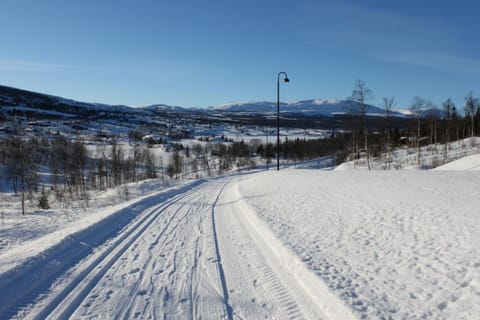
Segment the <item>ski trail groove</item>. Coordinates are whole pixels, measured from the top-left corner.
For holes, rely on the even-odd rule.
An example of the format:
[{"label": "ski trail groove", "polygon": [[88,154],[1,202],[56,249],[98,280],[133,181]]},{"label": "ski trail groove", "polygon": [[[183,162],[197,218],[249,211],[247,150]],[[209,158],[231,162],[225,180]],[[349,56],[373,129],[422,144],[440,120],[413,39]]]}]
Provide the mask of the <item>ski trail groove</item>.
[{"label": "ski trail groove", "polygon": [[[126,304],[127,305],[126,309],[122,310],[117,318],[126,319],[130,319],[133,317],[132,312],[133,308],[138,305],[137,301],[142,296],[134,293],[143,292],[143,290],[139,288],[144,280],[146,274],[147,275],[155,269],[155,262],[151,263],[152,258],[152,254],[151,249],[159,245],[160,241],[175,217],[180,211],[180,209],[186,206],[186,204],[182,204],[169,219],[165,226],[156,236],[154,240],[151,244],[148,252],[148,256],[144,263],[144,269],[142,267],[137,281],[134,285],[129,291],[135,294]],[[179,225],[188,215],[189,211],[186,212],[175,224],[172,229],[177,229]],[[160,244],[164,245],[166,240],[164,240]],[[169,207],[165,207],[163,211],[164,211]]]},{"label": "ski trail groove", "polygon": [[227,184],[224,184],[219,191],[215,200],[212,206],[211,216],[212,218],[213,233],[214,239],[216,256],[217,260],[217,265],[221,282],[223,292],[225,307],[226,314],[228,320],[233,320],[233,309],[229,303],[229,295],[225,275],[223,268],[220,252],[215,221],[215,208],[221,195],[223,191]]},{"label": "ski trail groove", "polygon": [[[200,188],[188,196],[178,201],[166,211],[141,237],[136,245],[126,252],[95,287],[74,314],[72,318],[92,318],[90,317],[129,319],[134,318],[163,318],[200,319],[206,317],[226,319],[224,301],[216,262],[211,217],[211,208],[219,188],[219,183],[209,183],[206,188]],[[158,232],[163,224],[168,230],[159,238]],[[173,211],[177,212],[176,218],[172,221],[166,219]],[[125,282],[125,286],[120,289],[116,284]],[[109,291],[114,291],[113,298],[107,297]],[[136,270],[145,270],[144,274]]]},{"label": "ski trail groove", "polygon": [[223,264],[230,291],[230,303],[235,310],[241,310],[243,317],[249,319],[260,319],[265,318],[284,319],[355,319],[351,311],[332,295],[327,287],[321,280],[308,270],[302,261],[290,251],[275,237],[266,224],[257,217],[255,213],[247,204],[238,189],[238,180],[233,180],[224,191],[217,204],[220,251],[223,256]]},{"label": "ski trail groove", "polygon": [[11,318],[20,313],[24,314],[26,310],[39,307],[36,302],[39,298],[49,294],[52,285],[80,261],[92,255],[95,249],[113,240],[129,224],[138,222],[150,210],[154,210],[155,206],[192,189],[202,184],[206,180],[199,180],[188,185],[175,189],[145,197],[128,205],[88,228],[68,236],[62,241],[36,256],[26,259],[23,263],[0,275],[0,319]]},{"label": "ski trail groove", "polygon": [[[82,302],[95,285],[105,274],[110,268],[120,257],[166,209],[173,205],[193,191],[179,195],[153,208],[139,221],[132,226],[112,244],[97,258],[84,269],[62,291],[35,316],[36,320],[46,319],[54,312],[56,313],[54,317],[57,319],[68,319]],[[54,310],[58,309],[62,310],[57,314]],[[73,298],[71,292],[76,293]],[[100,269],[98,272],[94,269]],[[173,220],[174,216],[169,219]]]},{"label": "ski trail groove", "polygon": [[[68,269],[51,273],[52,281],[42,283],[42,288],[27,292],[14,309],[18,309],[17,317],[32,319],[106,318],[125,319],[211,319],[351,319],[350,314],[339,307],[331,312],[331,306],[336,306],[334,299],[329,300],[327,291],[314,276],[307,274],[305,266],[274,237],[266,224],[261,221],[239,193],[239,176],[227,176],[181,189],[168,197],[154,197],[145,202],[139,202],[136,208],[128,207],[134,217],[119,232],[100,243],[91,244],[91,254],[70,261]],[[76,241],[88,242],[91,231]],[[5,317],[4,313],[0,312],[0,318]]]}]

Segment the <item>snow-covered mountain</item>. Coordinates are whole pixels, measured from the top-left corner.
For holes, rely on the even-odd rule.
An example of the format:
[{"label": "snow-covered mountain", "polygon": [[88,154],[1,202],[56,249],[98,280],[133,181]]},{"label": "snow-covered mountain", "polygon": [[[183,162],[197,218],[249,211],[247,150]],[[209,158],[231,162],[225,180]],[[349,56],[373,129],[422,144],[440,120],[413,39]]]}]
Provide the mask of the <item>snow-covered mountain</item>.
[{"label": "snow-covered mountain", "polygon": [[[265,101],[237,102],[203,108],[187,108],[162,104],[138,107],[133,107],[122,105],[112,105],[97,103],[87,103],[64,98],[0,85],[0,110],[4,113],[10,110],[22,111],[31,114],[58,115],[68,117],[91,117],[97,116],[118,118],[119,116],[131,118],[133,116],[140,118],[149,117],[156,113],[196,113],[215,116],[223,114],[243,114],[267,116],[276,114],[277,106],[276,102]],[[280,112],[284,115],[301,115],[306,117],[317,116],[330,117],[349,114],[360,115],[360,104],[352,101],[333,99],[310,99],[290,102],[280,102]],[[367,105],[367,117],[386,116],[386,110],[373,105]],[[409,109],[392,111],[391,116],[401,118],[408,118],[413,116]],[[422,112],[422,117],[429,117],[433,113],[438,117],[443,117],[443,112],[438,109],[430,109]]]},{"label": "snow-covered mountain", "polygon": [[[112,132],[145,131],[145,125],[157,128],[176,128],[177,132],[194,131],[197,123],[220,125],[224,123],[246,125],[272,126],[276,116],[277,108],[276,102],[265,101],[233,103],[203,108],[187,108],[162,104],[138,107],[81,102],[64,98],[0,85],[0,119],[4,121],[21,120],[32,123],[39,121],[63,120],[62,124],[71,126],[73,131],[77,127],[104,129],[109,123]],[[280,103],[280,112],[284,120],[283,125],[290,127],[324,129],[341,129],[345,124],[344,117],[350,115],[361,116],[360,104],[348,100],[326,99],[312,99]],[[367,105],[367,112],[372,128],[379,125],[387,113],[384,109],[371,105]],[[407,125],[405,121],[415,116],[395,109],[390,115],[395,118],[397,128]],[[53,127],[60,123],[51,121],[49,131],[55,131]],[[423,112],[422,117],[430,117],[432,110]],[[442,117],[440,109],[433,110],[438,118]]]},{"label": "snow-covered mountain", "polygon": [[[285,114],[301,114],[307,116],[322,116],[331,117],[337,115],[343,115],[351,113],[356,114],[360,114],[360,104],[358,103],[346,100],[341,100],[311,99],[309,100],[305,100],[283,103],[280,104],[280,113]],[[211,110],[219,112],[242,113],[276,113],[277,104],[274,102],[252,102],[234,103],[226,104],[208,108]],[[387,112],[383,109],[372,105],[367,105],[367,116],[384,116]],[[401,117],[405,117],[405,115],[399,112],[394,111],[391,116]]]},{"label": "snow-covered mountain", "polygon": [[[444,111],[437,108],[428,108],[430,109],[425,109],[420,112],[421,117],[425,118],[429,118],[433,117],[438,118],[442,118],[446,115]],[[407,117],[416,117],[413,111],[409,109],[400,109],[395,111]]]},{"label": "snow-covered mountain", "polygon": [[98,117],[117,118],[121,115],[126,118],[130,118],[141,115],[146,112],[140,109],[137,109],[122,105],[112,105],[97,103],[87,103],[50,95],[4,86],[0,86],[0,110],[2,114],[7,114],[24,115],[33,118],[51,117],[64,118],[81,118]]},{"label": "snow-covered mountain", "polygon": [[179,106],[173,106],[162,104],[156,104],[154,105],[147,106],[143,107],[140,107],[140,109],[152,111],[161,112],[166,112],[170,111],[177,112],[187,112],[190,110]]}]

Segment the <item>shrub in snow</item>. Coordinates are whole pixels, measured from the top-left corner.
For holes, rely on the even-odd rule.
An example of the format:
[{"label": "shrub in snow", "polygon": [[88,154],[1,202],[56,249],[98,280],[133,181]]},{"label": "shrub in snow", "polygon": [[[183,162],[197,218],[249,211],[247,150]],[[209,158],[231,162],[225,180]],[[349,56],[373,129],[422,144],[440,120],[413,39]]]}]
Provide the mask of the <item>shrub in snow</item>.
[{"label": "shrub in snow", "polygon": [[42,191],[40,198],[38,200],[38,207],[41,209],[50,209],[50,206],[48,198],[48,194],[43,188]]}]

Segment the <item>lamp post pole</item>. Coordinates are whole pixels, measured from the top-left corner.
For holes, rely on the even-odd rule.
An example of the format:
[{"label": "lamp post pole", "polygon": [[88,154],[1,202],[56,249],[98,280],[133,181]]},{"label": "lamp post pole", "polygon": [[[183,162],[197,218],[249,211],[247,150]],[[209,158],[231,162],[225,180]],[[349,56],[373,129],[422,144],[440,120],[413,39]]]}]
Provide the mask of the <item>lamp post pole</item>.
[{"label": "lamp post pole", "polygon": [[284,74],[284,82],[288,83],[290,81],[287,75],[287,73],[282,71],[278,73],[277,78],[277,145],[276,149],[277,155],[277,171],[279,171],[280,150],[280,99],[280,75]]}]

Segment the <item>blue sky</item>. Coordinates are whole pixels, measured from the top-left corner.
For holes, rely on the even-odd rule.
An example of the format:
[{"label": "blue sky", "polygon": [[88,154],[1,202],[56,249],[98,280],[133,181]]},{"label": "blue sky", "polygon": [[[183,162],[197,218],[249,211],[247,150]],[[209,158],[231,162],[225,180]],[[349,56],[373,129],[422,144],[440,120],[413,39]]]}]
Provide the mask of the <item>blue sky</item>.
[{"label": "blue sky", "polygon": [[276,101],[276,79],[278,71],[286,71],[292,80],[281,87],[281,101],[321,98],[345,98],[350,95],[356,79],[362,79],[374,93],[373,104],[379,105],[383,96],[395,96],[399,108],[408,107],[414,96],[424,97],[439,105],[450,96],[461,110],[468,91],[480,97],[480,44],[478,40],[480,4],[475,1],[424,1],[324,0],[311,1],[257,0],[195,0],[87,0],[77,1],[55,0],[1,0],[0,5],[0,84],[51,94],[82,101],[139,106],[159,103],[189,107],[203,107],[241,101]]}]

